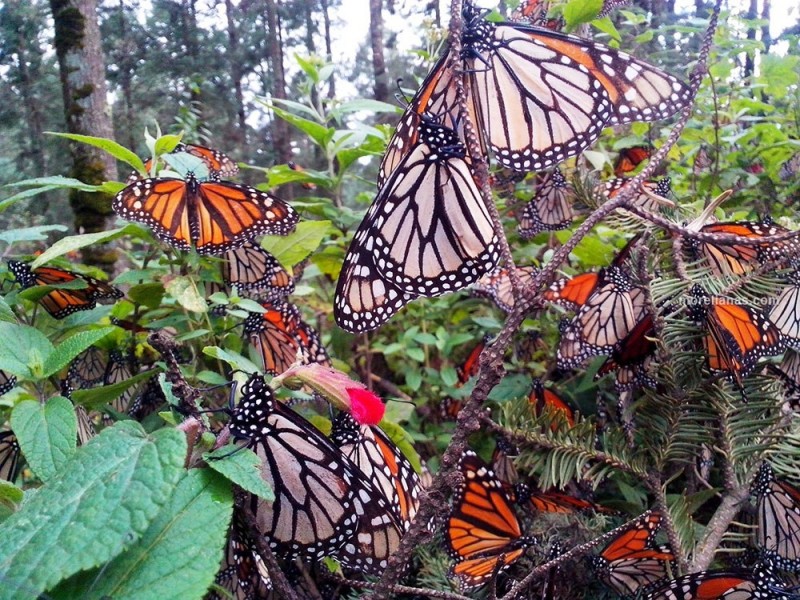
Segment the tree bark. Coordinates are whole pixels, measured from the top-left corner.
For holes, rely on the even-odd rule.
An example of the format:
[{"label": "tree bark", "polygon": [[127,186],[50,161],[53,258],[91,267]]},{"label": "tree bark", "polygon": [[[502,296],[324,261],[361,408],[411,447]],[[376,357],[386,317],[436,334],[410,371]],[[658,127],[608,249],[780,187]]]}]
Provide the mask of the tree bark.
[{"label": "tree bark", "polygon": [[374,96],[376,100],[389,102],[388,82],[384,55],[382,5],[382,0],[369,0],[370,14],[370,38],[374,76],[375,77]]},{"label": "tree bark", "polygon": [[[753,76],[754,70],[754,66],[755,56],[745,52],[744,78],[747,79]],[[757,0],[750,0],[749,7],[745,18],[752,21],[758,18],[757,5]],[[747,39],[753,42],[756,38],[756,27],[749,26],[747,30]]]},{"label": "tree bark", "polygon": [[[328,0],[320,0],[322,9],[324,29],[326,60],[327,63],[332,63],[332,50],[331,23],[329,9],[329,4]],[[329,78],[327,96],[329,99],[333,99],[336,95],[335,86],[335,74]]]},{"label": "tree bark", "polygon": [[231,0],[225,0],[228,38],[229,42],[228,55],[230,59],[230,74],[233,84],[237,118],[237,125],[234,143],[240,151],[244,149],[246,142],[247,127],[242,86],[243,73],[239,45],[239,35],[237,30],[236,17],[238,13]]},{"label": "tree bark", "polygon": [[[106,97],[105,68],[97,16],[97,0],[49,0],[55,27],[54,43],[59,66],[67,128],[70,133],[102,137],[114,139],[113,129]],[[71,191],[70,202],[73,210],[75,230],[81,233],[104,231],[109,228],[112,221],[111,196],[107,194]],[[112,157],[103,151],[84,144],[71,143],[71,152],[73,164],[71,175],[85,183],[98,184],[118,178],[116,163]],[[111,272],[117,257],[116,251],[107,247],[92,247],[83,250],[83,260]]]},{"label": "tree bark", "polygon": [[[286,99],[285,73],[283,63],[283,54],[277,0],[266,0],[267,41],[267,58],[271,66],[272,76],[271,94],[274,99]],[[291,149],[288,124],[275,115],[272,125],[273,144],[279,162],[286,163],[291,160]]]}]

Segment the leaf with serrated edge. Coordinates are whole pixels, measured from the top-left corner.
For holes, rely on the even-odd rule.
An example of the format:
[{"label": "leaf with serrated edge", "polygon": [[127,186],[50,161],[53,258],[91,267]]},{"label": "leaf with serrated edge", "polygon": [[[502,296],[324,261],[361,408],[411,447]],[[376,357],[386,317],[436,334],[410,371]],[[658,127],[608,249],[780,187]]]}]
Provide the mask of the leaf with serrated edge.
[{"label": "leaf with serrated edge", "polygon": [[250,449],[234,446],[227,446],[210,453],[204,453],[203,458],[210,467],[245,490],[270,502],[275,501],[274,493],[261,475],[262,460]]},{"label": "leaf with serrated edge", "polygon": [[138,423],[126,421],[107,428],[80,449],[58,474],[0,526],[0,578],[4,600],[27,600],[51,588],[60,581],[80,571],[100,566],[114,557],[139,539],[168,500],[182,474],[186,450],[186,437],[175,429],[161,429],[150,435],[146,434]]},{"label": "leaf with serrated edge", "polygon": [[43,482],[47,482],[60,472],[75,452],[77,440],[77,420],[72,403],[68,399],[58,396],[49,399],[45,405],[33,400],[25,400],[15,406],[11,415],[11,424],[26,460],[31,468]]},{"label": "leaf with serrated edge", "polygon": [[224,542],[231,516],[233,500],[229,482],[207,469],[193,469],[186,474],[176,487],[171,499],[138,542],[101,569],[79,574],[49,593],[53,598],[90,600],[108,598],[123,598],[127,600],[162,600],[166,598],[201,599],[212,582],[221,562]]}]

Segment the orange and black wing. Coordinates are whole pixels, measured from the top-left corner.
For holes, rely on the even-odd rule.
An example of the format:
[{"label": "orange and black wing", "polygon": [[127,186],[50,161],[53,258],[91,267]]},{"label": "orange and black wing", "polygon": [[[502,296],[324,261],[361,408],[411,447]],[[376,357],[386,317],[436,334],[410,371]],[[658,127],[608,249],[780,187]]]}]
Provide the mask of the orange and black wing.
[{"label": "orange and black wing", "polygon": [[190,175],[186,180],[169,178],[144,179],[128,186],[117,194],[112,204],[113,209],[124,219],[142,223],[152,228],[158,238],[180,250],[188,250],[193,244],[200,254],[219,254],[238,247],[254,237],[261,235],[285,235],[293,230],[299,218],[296,212],[284,201],[272,195],[248,186],[224,182],[199,182]]},{"label": "orange and black wing", "polygon": [[638,145],[621,149],[614,165],[614,173],[616,177],[621,177],[633,171],[644,161],[650,158],[651,154],[651,150],[650,146]]},{"label": "orange and black wing", "polygon": [[[574,416],[574,411],[556,392],[549,388],[545,388],[541,380],[536,377],[532,383],[532,388],[528,400],[534,411],[537,416],[541,415],[546,410],[553,412],[560,412],[571,428],[575,423]],[[553,427],[557,428],[557,423],[553,423]]]},{"label": "orange and black wing", "polygon": [[222,277],[226,283],[246,291],[256,291],[266,299],[277,299],[290,295],[294,290],[294,279],[278,261],[275,257],[256,243],[247,240],[241,247],[228,251],[224,256]]},{"label": "orange and black wing", "polygon": [[[490,298],[502,310],[506,312],[510,312],[514,309],[515,301],[509,270],[505,267],[501,267],[485,275],[478,280],[472,287],[472,292],[478,296]],[[517,275],[523,288],[527,286],[539,271],[534,267],[517,267]]]},{"label": "orange and black wing", "polygon": [[522,556],[527,546],[536,542],[522,535],[519,521],[503,485],[489,467],[473,451],[467,451],[461,459],[460,470],[464,477],[464,483],[455,493],[452,509],[447,521],[445,534],[451,556],[457,561],[450,571],[451,575],[458,580],[462,589],[478,587],[486,583],[500,571]]},{"label": "orange and black wing", "polygon": [[653,541],[660,524],[660,515],[656,513],[648,513],[635,525],[615,538],[597,555],[590,558],[590,563],[597,577],[621,595],[633,595],[642,588],[662,579],[668,575],[669,564],[675,557],[667,547],[654,547]]},{"label": "orange and black wing", "polygon": [[763,462],[751,488],[757,502],[757,516],[756,545],[771,557],[773,562],[782,569],[795,572],[800,569],[800,490],[791,484],[776,477],[769,463]]}]

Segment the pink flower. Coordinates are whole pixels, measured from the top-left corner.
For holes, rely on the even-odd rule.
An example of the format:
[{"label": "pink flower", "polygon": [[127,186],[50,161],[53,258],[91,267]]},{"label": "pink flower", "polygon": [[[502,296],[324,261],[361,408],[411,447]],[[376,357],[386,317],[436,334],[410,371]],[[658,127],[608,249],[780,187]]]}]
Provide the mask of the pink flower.
[{"label": "pink flower", "polygon": [[332,368],[314,363],[310,364],[293,366],[281,375],[272,380],[273,384],[277,383],[295,389],[305,385],[313,389],[321,395],[336,408],[350,412],[358,423],[364,425],[375,425],[382,420],[385,410],[385,406],[379,397],[370,391],[361,383],[353,380],[344,373]]},{"label": "pink flower", "polygon": [[361,386],[347,389],[350,401],[350,411],[355,420],[362,425],[377,425],[383,418],[385,411],[385,405],[377,395]]}]

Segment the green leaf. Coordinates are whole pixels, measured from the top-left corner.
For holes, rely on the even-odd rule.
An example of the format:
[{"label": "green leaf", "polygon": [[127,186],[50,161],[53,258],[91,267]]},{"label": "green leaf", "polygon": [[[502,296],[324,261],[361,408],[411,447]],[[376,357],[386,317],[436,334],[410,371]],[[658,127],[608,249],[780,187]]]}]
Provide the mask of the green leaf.
[{"label": "green leaf", "polygon": [[153,376],[155,370],[148,370],[137,374],[129,379],[110,385],[74,391],[72,397],[75,403],[83,405],[88,409],[96,409],[104,407],[115,400],[131,387]]},{"label": "green leaf", "polygon": [[42,377],[44,363],[54,349],[51,343],[43,334],[33,327],[3,321],[0,325],[0,369],[27,379],[33,378],[38,379]]},{"label": "green leaf", "polygon": [[563,15],[569,28],[572,29],[578,25],[592,21],[598,14],[602,8],[603,4],[603,0],[570,0],[564,8]]},{"label": "green leaf", "polygon": [[101,149],[109,153],[117,159],[130,165],[137,171],[141,173],[145,171],[144,162],[133,152],[111,140],[104,138],[75,134],[52,132],[44,132],[48,134],[84,143]]},{"label": "green leaf", "polygon": [[178,303],[189,311],[202,314],[208,311],[208,305],[204,298],[199,292],[193,279],[187,276],[176,276],[165,284],[165,289],[168,295],[174,298]]},{"label": "green leaf", "polygon": [[304,221],[298,224],[294,232],[286,236],[266,236],[261,243],[262,247],[275,256],[284,267],[289,268],[300,262],[317,249],[322,241],[331,229],[331,221]]},{"label": "green leaf", "polygon": [[406,348],[406,355],[414,360],[421,363],[425,361],[425,356],[424,351],[420,348]]},{"label": "green leaf", "polygon": [[0,298],[0,321],[3,321],[12,323],[16,323],[16,316],[13,311],[4,298]]},{"label": "green leaf", "polygon": [[325,148],[335,131],[335,129],[320,124],[298,116],[277,107],[273,105],[271,108],[278,116],[294,126],[310,137],[320,147]]},{"label": "green leaf", "polygon": [[173,383],[166,380],[166,376],[165,373],[159,373],[158,377],[158,381],[163,393],[165,398],[170,405],[174,406],[178,406],[180,402],[176,397],[173,392]]},{"label": "green leaf", "polygon": [[51,185],[49,186],[43,186],[24,190],[0,201],[0,212],[19,201],[51,191],[60,189],[60,186]]},{"label": "green leaf", "polygon": [[24,491],[10,482],[0,479],[0,524],[4,521],[16,511],[22,503],[24,498]]},{"label": "green leaf", "polygon": [[125,232],[125,227],[116,229],[94,233],[71,236],[65,237],[51,245],[48,249],[36,258],[30,265],[32,269],[40,266],[59,256],[89,246],[109,241],[120,236]]},{"label": "green leaf", "polygon": [[0,240],[9,244],[24,241],[46,241],[48,238],[47,233],[54,231],[68,231],[68,227],[61,225],[47,225],[45,226],[40,226],[16,229],[12,229],[0,232]]},{"label": "green leaf", "polygon": [[249,374],[260,372],[262,370],[251,361],[240,354],[214,346],[208,346],[203,348],[203,353],[214,358],[221,360],[230,365],[233,370],[240,370]]},{"label": "green leaf", "polygon": [[330,115],[335,119],[340,120],[344,117],[355,112],[367,111],[375,113],[391,113],[398,114],[402,112],[402,108],[397,105],[375,100],[362,98],[343,102],[330,111]]},{"label": "green leaf", "polygon": [[138,423],[126,421],[107,428],[81,448],[57,475],[0,526],[0,579],[3,583],[3,600],[27,600],[51,588],[60,581],[80,571],[97,567],[118,555],[142,536],[170,497],[182,474],[186,450],[185,436],[175,429],[162,429],[148,436]]},{"label": "green leaf", "polygon": [[54,350],[45,360],[43,378],[56,373],[69,364],[75,357],[111,332],[115,331],[115,327],[111,326],[102,327],[102,328],[79,332],[71,336],[57,346]]},{"label": "green leaf", "polygon": [[46,483],[61,471],[75,452],[77,440],[77,420],[72,403],[68,399],[58,396],[50,399],[44,405],[37,401],[31,400],[22,401],[15,406],[11,415],[11,426],[16,435],[23,453],[29,465],[39,478]]},{"label": "green leaf", "polygon": [[274,501],[275,497],[273,491],[262,476],[262,461],[254,451],[238,446],[226,446],[209,453],[205,453],[203,457],[209,467],[221,474],[229,480],[245,490],[270,502]]},{"label": "green leaf", "polygon": [[132,286],[129,290],[127,295],[130,300],[138,304],[142,304],[148,308],[154,309],[160,306],[165,293],[164,284],[157,282],[151,282]]},{"label": "green leaf", "polygon": [[160,600],[166,598],[201,599],[212,582],[222,560],[225,538],[232,513],[233,499],[230,485],[225,479],[206,469],[192,469],[181,479],[168,503],[155,519],[139,541],[99,571],[80,574],[51,592],[52,597],[65,599],[80,598],[84,600],[114,598],[130,600]]},{"label": "green leaf", "polygon": [[[608,35],[613,39],[617,41],[621,41],[621,36],[613,22],[608,16],[603,18],[592,21],[592,25],[602,32],[606,33]],[[652,33],[652,29],[647,31]]]},{"label": "green leaf", "polygon": [[154,146],[155,153],[159,156],[163,154],[172,152],[181,141],[182,137],[181,135],[167,134],[160,137],[155,141]]}]

